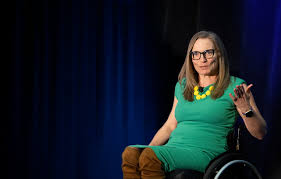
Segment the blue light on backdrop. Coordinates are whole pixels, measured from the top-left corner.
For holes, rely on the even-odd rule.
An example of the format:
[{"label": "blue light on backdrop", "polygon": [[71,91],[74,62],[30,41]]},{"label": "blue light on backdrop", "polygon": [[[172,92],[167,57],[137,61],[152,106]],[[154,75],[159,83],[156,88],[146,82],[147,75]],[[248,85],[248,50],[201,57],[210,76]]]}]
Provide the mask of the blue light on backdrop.
[{"label": "blue light on backdrop", "polygon": [[272,1],[269,3],[265,1],[258,1],[250,0],[245,2],[244,7],[244,13],[242,17],[243,24],[242,28],[241,59],[241,75],[246,77],[249,82],[254,84],[253,91],[258,105],[264,117],[268,124],[268,133],[263,142],[257,143],[252,143],[248,150],[249,154],[263,173],[267,173],[268,178],[274,170],[276,171],[281,164],[278,158],[280,147],[280,142],[277,142],[276,137],[279,132],[278,126],[281,124],[276,120],[278,117],[276,110],[280,107],[276,99],[280,99],[280,94],[276,94],[276,89],[280,88],[279,76],[281,75],[280,70],[281,65],[279,59],[281,48],[280,44],[281,40],[280,31],[281,33],[280,25],[281,1]]}]

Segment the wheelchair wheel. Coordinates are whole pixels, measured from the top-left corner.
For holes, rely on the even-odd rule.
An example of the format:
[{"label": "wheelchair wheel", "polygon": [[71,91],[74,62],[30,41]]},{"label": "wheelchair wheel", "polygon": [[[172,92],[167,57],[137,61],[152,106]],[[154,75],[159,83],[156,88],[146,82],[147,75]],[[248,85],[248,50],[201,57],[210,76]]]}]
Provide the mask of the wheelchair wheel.
[{"label": "wheelchair wheel", "polygon": [[211,163],[209,165],[206,170],[204,177],[204,179],[256,179],[260,179],[262,178],[255,166],[253,165],[245,159],[245,158],[243,154],[234,152],[236,153],[223,153],[225,154],[219,156]]}]

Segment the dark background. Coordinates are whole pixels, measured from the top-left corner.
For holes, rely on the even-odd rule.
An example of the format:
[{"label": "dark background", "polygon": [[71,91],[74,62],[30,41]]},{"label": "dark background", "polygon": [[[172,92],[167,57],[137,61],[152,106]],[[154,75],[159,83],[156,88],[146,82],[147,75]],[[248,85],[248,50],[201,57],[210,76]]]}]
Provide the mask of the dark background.
[{"label": "dark background", "polygon": [[280,0],[273,1],[239,0],[234,1],[180,0],[157,0],[153,1],[113,0],[96,1],[84,0],[17,0],[2,8],[8,11],[5,15],[8,33],[3,35],[10,39],[8,45],[9,58],[3,70],[7,70],[4,76],[8,81],[4,88],[7,92],[3,95],[9,99],[6,104],[8,115],[8,125],[5,139],[7,143],[8,169],[4,173],[10,178],[46,179],[103,178],[122,178],[121,165],[121,154],[125,146],[132,144],[148,144],[157,131],[167,119],[172,107],[174,89],[180,69],[183,64],[187,47],[190,39],[196,31],[205,30],[214,31],[222,38],[230,58],[231,74],[246,80],[248,84],[253,83],[252,91],[258,106],[268,125],[268,133],[263,141],[259,141],[246,132],[243,137],[244,151],[265,178],[278,178],[281,169],[280,110],[280,102],[281,10]]}]

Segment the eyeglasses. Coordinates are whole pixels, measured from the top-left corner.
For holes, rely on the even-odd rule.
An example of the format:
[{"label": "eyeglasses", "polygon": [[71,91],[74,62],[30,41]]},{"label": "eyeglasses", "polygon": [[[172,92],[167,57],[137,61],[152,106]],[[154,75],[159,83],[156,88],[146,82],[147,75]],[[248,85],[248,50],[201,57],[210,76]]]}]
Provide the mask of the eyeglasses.
[{"label": "eyeglasses", "polygon": [[202,52],[197,51],[193,51],[190,53],[193,60],[199,60],[201,58],[201,54],[203,54],[203,56],[207,59],[212,58],[214,55],[215,50],[213,49],[209,49],[207,50],[206,50]]}]

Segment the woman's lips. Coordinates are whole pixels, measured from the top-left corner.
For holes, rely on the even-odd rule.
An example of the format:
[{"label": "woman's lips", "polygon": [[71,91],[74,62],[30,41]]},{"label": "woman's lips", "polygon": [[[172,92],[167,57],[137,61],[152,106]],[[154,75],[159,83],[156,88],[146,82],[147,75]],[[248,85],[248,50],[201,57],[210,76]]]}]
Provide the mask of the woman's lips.
[{"label": "woman's lips", "polygon": [[208,68],[208,66],[200,66],[200,68],[204,69]]}]

